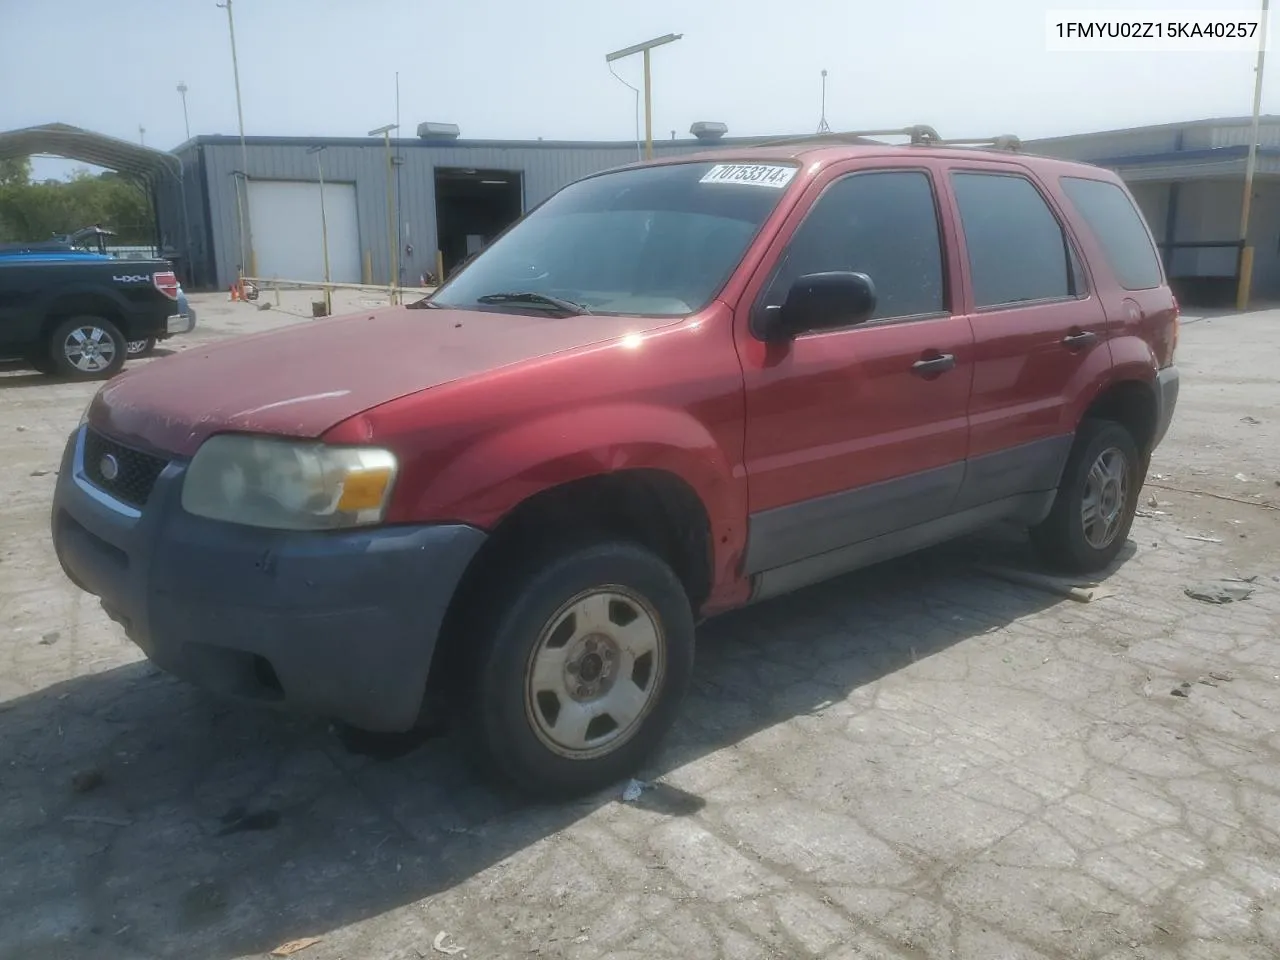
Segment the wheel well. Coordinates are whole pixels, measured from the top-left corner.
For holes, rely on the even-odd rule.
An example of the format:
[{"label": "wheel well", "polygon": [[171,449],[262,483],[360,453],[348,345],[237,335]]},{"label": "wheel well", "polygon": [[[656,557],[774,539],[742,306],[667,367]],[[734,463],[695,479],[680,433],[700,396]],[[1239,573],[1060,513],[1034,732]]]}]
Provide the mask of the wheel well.
[{"label": "wheel well", "polygon": [[661,470],[627,470],[565,483],[541,492],[525,500],[503,518],[467,568],[450,605],[432,664],[432,681],[448,684],[466,653],[470,615],[495,597],[494,584],[519,574],[538,557],[604,539],[628,540],[651,550],[669,564],[682,583],[695,613],[709,594],[712,580],[712,541],[708,516],[699,496],[679,477]]},{"label": "wheel well", "polygon": [[1157,410],[1155,396],[1150,386],[1139,381],[1130,380],[1112,385],[1096,398],[1085,413],[1085,419],[1103,419],[1119,423],[1129,431],[1139,449],[1144,455],[1149,453],[1157,423]]},{"label": "wheel well", "polygon": [[72,295],[60,298],[52,303],[46,313],[41,329],[42,337],[47,339],[59,323],[74,316],[85,315],[100,317],[113,323],[127,339],[129,334],[128,325],[117,304],[107,298],[97,294],[87,293]]}]

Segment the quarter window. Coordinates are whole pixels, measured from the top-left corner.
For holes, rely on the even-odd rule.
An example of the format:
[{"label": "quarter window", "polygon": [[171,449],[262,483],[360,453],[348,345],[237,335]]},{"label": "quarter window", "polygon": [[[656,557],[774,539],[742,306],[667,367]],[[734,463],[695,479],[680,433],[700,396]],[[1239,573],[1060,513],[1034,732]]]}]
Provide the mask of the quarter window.
[{"label": "quarter window", "polygon": [[1073,297],[1080,287],[1073,251],[1059,223],[1035,186],[1024,177],[1004,174],[953,173],[953,183],[965,238],[976,306],[980,308]]},{"label": "quarter window", "polygon": [[1159,286],[1162,281],[1161,269],[1149,234],[1131,199],[1119,186],[1113,183],[1083,178],[1063,177],[1060,182],[1072,204],[1078,209],[1097,239],[1118,281],[1127,290],[1147,289]]},{"label": "quarter window", "polygon": [[794,281],[805,274],[832,271],[864,272],[872,279],[877,295],[877,307],[872,319],[894,318],[941,313],[946,311],[941,247],[937,213],[931,182],[927,174],[919,171],[886,171],[851,175],[834,183],[822,194],[792,238],[766,297],[767,305],[781,304]]}]

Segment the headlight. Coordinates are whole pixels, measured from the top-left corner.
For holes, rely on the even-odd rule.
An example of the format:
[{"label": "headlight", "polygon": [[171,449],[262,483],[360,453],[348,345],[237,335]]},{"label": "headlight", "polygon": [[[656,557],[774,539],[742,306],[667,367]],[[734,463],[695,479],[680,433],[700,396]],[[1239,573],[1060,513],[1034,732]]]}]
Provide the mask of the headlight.
[{"label": "headlight", "polygon": [[203,442],[188,468],[182,491],[182,505],[190,514],[251,526],[285,530],[326,530],[381,523],[397,472],[397,460],[391,452],[379,448],[330,446],[323,443],[237,435],[217,435]]}]

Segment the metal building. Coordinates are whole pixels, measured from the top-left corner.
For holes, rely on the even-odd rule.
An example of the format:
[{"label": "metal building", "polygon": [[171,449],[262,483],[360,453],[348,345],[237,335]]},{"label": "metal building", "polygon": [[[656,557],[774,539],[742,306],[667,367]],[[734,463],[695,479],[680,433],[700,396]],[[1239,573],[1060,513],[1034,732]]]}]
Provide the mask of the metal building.
[{"label": "metal building", "polygon": [[[182,265],[189,287],[226,289],[242,269],[246,275],[302,282],[323,279],[321,176],[332,281],[386,284],[398,271],[398,286],[417,286],[425,273],[436,274],[438,250],[446,273],[522,214],[565,185],[585,175],[638,160],[635,142],[489,141],[457,139],[450,125],[422,124],[419,138],[385,141],[369,138],[246,137],[243,155],[238,137],[201,135],[173,151],[182,162],[183,178],[180,195],[166,195],[158,204],[162,233],[171,247],[188,251]],[[717,125],[695,125],[705,138],[654,142],[655,157],[751,141],[719,139]]]},{"label": "metal building", "polygon": [[[174,151],[182,163],[181,189],[173,177],[156,187],[160,229],[166,248],[185,252],[177,261],[189,287],[226,289],[242,267],[249,276],[316,282],[324,277],[319,179],[323,175],[331,276],[336,281],[418,284],[424,273],[435,273],[438,250],[446,273],[522,213],[577,177],[637,160],[635,143],[462,140],[450,124],[421,124],[419,138],[391,140],[391,166],[384,140],[247,137],[243,155],[238,137],[199,136]],[[1224,118],[1024,141],[1024,151],[1086,161],[1115,169],[1130,185],[1159,242],[1173,283],[1186,303],[1232,303],[1242,261],[1239,222],[1250,118]],[[1262,120],[1249,241],[1255,252],[1252,285],[1253,297],[1280,299],[1280,117]],[[760,141],[724,138],[721,124],[698,124],[692,129],[703,138],[654,142],[657,156]]]}]

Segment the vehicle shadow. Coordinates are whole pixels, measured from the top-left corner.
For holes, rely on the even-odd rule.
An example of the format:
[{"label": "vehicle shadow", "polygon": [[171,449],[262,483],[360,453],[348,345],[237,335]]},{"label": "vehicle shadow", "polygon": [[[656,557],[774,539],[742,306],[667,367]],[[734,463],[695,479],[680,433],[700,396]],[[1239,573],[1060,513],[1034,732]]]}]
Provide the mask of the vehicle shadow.
[{"label": "vehicle shadow", "polygon": [[[621,787],[570,805],[530,805],[485,786],[474,776],[451,738],[433,738],[397,759],[381,760],[346,752],[326,725],[212,699],[141,662],[72,679],[0,706],[0,954],[10,958],[170,956],[219,960],[267,951],[289,938],[326,933],[448,889],[617,801]],[[912,663],[1065,600],[1049,593],[980,576],[973,568],[1006,557],[1025,566],[1024,544],[986,537],[939,548],[709,621],[701,627],[695,680],[681,719],[665,748],[640,776],[653,781],[779,724],[836,707],[857,712],[856,690]],[[659,816],[688,816],[703,808],[702,796],[661,785],[637,801]]]}]

